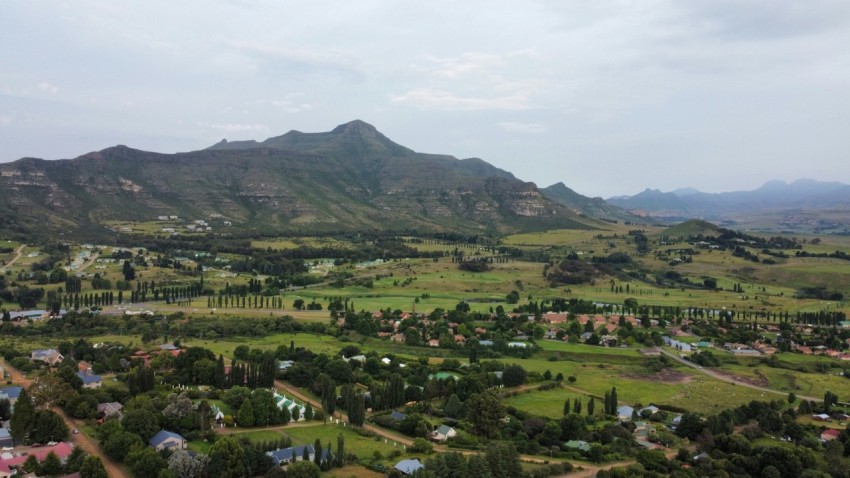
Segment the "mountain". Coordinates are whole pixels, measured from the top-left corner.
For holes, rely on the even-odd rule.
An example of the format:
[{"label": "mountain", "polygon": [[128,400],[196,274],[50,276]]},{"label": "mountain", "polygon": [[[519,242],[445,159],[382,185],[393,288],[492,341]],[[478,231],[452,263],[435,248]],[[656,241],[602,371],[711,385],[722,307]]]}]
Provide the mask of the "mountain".
[{"label": "mountain", "polygon": [[625,209],[637,214],[667,219],[684,219],[696,217],[712,220],[718,220],[740,215],[757,215],[785,211],[823,211],[839,209],[846,210],[850,207],[850,186],[839,182],[824,182],[807,179],[802,179],[789,183],[776,180],[768,182],[756,190],[719,193],[703,193],[690,188],[667,193],[648,189],[636,195],[608,198],[608,203]]},{"label": "mountain", "polygon": [[499,233],[548,228],[586,228],[591,226],[571,210],[545,197],[535,186],[481,160],[417,153],[393,142],[366,122],[354,121],[324,133],[291,132],[263,141],[221,142],[205,150],[165,155],[117,146],[71,159],[51,161],[28,158],[0,165],[0,229],[12,232],[89,237],[103,231],[105,221],[150,221],[161,215],[178,215],[182,221],[221,217],[232,222],[235,230],[275,233],[306,233],[360,231],[453,231],[475,233]]},{"label": "mountain", "polygon": [[607,221],[640,222],[646,222],[645,218],[641,218],[621,208],[609,204],[599,197],[593,198],[581,195],[568,187],[562,182],[559,182],[550,186],[540,190],[547,198],[569,208],[576,213],[582,215]]}]

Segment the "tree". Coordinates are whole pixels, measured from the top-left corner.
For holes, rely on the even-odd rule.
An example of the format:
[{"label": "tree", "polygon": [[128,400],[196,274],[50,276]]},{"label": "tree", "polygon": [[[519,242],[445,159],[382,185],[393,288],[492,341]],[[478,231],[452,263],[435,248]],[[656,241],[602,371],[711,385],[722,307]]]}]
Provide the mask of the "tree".
[{"label": "tree", "polygon": [[317,466],[321,467],[322,461],[322,450],[323,452],[321,441],[317,438],[314,443],[314,461]]},{"label": "tree", "polygon": [[500,400],[490,392],[484,392],[484,393],[472,395],[467,401],[466,405],[467,411],[467,418],[472,426],[473,432],[487,438],[498,438],[500,434],[500,428],[501,420],[504,415],[504,408]]},{"label": "tree", "polygon": [[590,417],[594,414],[595,404],[595,398],[591,396],[590,400],[587,405],[587,413]]},{"label": "tree", "polygon": [[76,392],[71,385],[61,379],[57,375],[51,374],[43,374],[38,376],[28,390],[35,408],[50,408],[56,405],[63,405],[75,396]]},{"label": "tree", "polygon": [[57,475],[61,474],[62,470],[62,464],[58,456],[52,451],[50,451],[41,464],[41,474],[51,476]]},{"label": "tree", "polygon": [[339,434],[337,440],[337,453],[336,466],[341,467],[345,466],[346,462],[345,451],[345,442],[344,438],[342,434]]},{"label": "tree", "polygon": [[[315,463],[308,461],[299,461],[288,466],[287,473],[288,478],[320,478],[320,468]],[[210,476],[214,476],[211,473]]]},{"label": "tree", "polygon": [[136,445],[127,454],[124,461],[132,473],[137,478],[149,478],[154,476],[158,476],[159,472],[167,467],[167,463],[163,457],[152,447],[141,445],[141,446]]},{"label": "tree", "polygon": [[447,400],[443,411],[445,416],[456,419],[461,417],[463,406],[457,394],[452,394]]},{"label": "tree", "polygon": [[95,456],[86,456],[82,463],[79,471],[81,478],[108,478],[108,474],[100,458]]},{"label": "tree", "polygon": [[51,441],[65,441],[69,436],[69,430],[63,419],[57,414],[51,410],[41,410],[36,413],[33,429],[30,433],[30,441],[44,443]]},{"label": "tree", "polygon": [[111,457],[122,462],[133,447],[140,446],[144,446],[144,443],[138,434],[122,430],[111,434],[102,444],[104,451]]},{"label": "tree", "polygon": [[349,422],[353,425],[362,427],[365,420],[365,399],[362,393],[357,393],[352,399],[350,404],[348,413],[349,417]]},{"label": "tree", "polygon": [[490,473],[493,478],[511,478],[524,475],[519,460],[519,455],[513,444],[497,443],[499,444],[491,444],[487,449],[485,453],[485,457]]},{"label": "tree", "polygon": [[244,400],[242,404],[237,413],[236,422],[239,426],[244,427],[250,427],[254,425],[255,418],[254,415],[253,405],[250,399]]},{"label": "tree", "polygon": [[35,423],[35,408],[27,390],[23,388],[15,405],[14,413],[12,413],[10,427],[10,433],[15,441],[22,442],[32,429]]},{"label": "tree", "polygon": [[125,281],[130,281],[135,279],[135,271],[132,265],[129,260],[125,260],[122,267],[122,272]]},{"label": "tree", "polygon": [[[247,470],[243,461],[243,455],[244,451],[242,447],[236,439],[231,437],[225,437],[217,440],[210,450],[207,471],[208,476],[224,478],[239,478],[247,476]],[[295,465],[290,465],[290,468]]]},{"label": "tree", "polygon": [[314,411],[312,405],[308,402],[305,407],[304,414],[304,419],[308,421],[313,419],[314,415]]},{"label": "tree", "polygon": [[147,408],[137,408],[125,412],[121,423],[126,431],[136,434],[144,441],[148,440],[156,434],[160,430],[159,415],[152,410]]},{"label": "tree", "polygon": [[209,462],[209,456],[201,454],[191,455],[186,451],[181,449],[176,449],[168,459],[168,469],[172,471],[177,478],[190,478],[202,476]]},{"label": "tree", "polygon": [[503,370],[502,379],[503,384],[507,387],[512,387],[524,384],[527,378],[527,373],[523,367],[519,365],[513,364],[508,366]]},{"label": "tree", "polygon": [[570,413],[571,409],[570,398],[566,398],[563,407],[563,415],[565,416]]}]

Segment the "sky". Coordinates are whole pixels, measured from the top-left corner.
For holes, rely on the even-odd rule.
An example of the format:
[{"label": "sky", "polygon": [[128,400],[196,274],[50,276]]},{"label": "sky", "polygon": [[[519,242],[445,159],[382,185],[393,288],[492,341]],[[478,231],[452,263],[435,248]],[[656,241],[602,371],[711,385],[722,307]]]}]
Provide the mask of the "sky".
[{"label": "sky", "polygon": [[420,152],[478,157],[542,188],[559,181],[584,195],[608,197],[655,189],[690,187],[709,192],[755,189],[767,181],[805,178],[850,182],[850,2],[806,0],[573,1],[569,0],[478,1],[406,0],[291,1],[287,0],[41,1],[4,3],[0,7],[0,163],[24,157],[71,158],[120,143],[138,149],[169,153],[201,149],[221,140],[263,139],[290,131],[321,132],[355,119],[367,121],[395,142]]}]

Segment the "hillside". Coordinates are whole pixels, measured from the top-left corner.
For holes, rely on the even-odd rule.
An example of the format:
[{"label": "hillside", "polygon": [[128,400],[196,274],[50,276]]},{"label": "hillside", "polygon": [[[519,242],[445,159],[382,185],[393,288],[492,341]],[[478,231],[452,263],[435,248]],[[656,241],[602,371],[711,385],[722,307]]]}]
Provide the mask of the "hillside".
[{"label": "hillside", "polygon": [[161,154],[117,146],[68,160],[49,161],[27,158],[0,165],[0,188],[7,193],[0,198],[0,228],[10,232],[90,236],[104,230],[101,226],[106,220],[149,221],[160,215],[175,215],[187,219],[204,219],[216,214],[233,222],[234,231],[309,233],[348,231],[454,231],[476,233],[501,233],[549,228],[588,228],[576,213],[546,198],[534,184],[518,180],[514,176],[479,159],[466,159],[417,153],[395,143],[363,121],[353,121],[324,134],[292,132],[261,142],[222,142],[205,150],[174,154]]},{"label": "hillside", "polygon": [[646,218],[642,218],[630,213],[623,209],[609,204],[599,197],[593,198],[581,195],[568,187],[562,182],[559,182],[550,186],[540,190],[547,198],[564,206],[579,214],[594,218],[608,221],[629,222],[646,222]]},{"label": "hillside", "polygon": [[665,236],[673,238],[681,237],[686,238],[696,236],[715,236],[723,233],[720,227],[707,221],[692,219],[678,224],[665,229],[657,234],[660,236]]}]

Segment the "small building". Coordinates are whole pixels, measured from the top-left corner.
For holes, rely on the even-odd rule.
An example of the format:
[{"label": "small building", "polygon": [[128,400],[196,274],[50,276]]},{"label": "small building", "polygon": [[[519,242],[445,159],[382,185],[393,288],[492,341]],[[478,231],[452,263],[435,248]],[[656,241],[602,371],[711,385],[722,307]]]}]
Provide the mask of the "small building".
[{"label": "small building", "polygon": [[406,459],[401,461],[394,465],[394,469],[399,471],[405,475],[409,475],[420,469],[425,466],[417,459]]},{"label": "small building", "polygon": [[83,384],[83,388],[90,389],[96,389],[102,387],[102,380],[100,376],[95,374],[91,374],[82,372],[77,372],[77,376],[81,379]]},{"label": "small building", "polygon": [[836,440],[840,436],[840,431],[836,429],[827,429],[820,434],[820,439],[825,442]]},{"label": "small building", "polygon": [[816,414],[811,416],[814,421],[822,421],[826,422],[831,421],[831,417],[827,414]]},{"label": "small building", "polygon": [[[266,452],[266,456],[270,456],[277,466],[285,466],[295,462],[304,460],[306,450],[307,459],[310,461],[315,461],[315,448],[311,445],[304,445],[302,446],[290,447]],[[323,447],[321,461],[326,461],[328,458],[328,450]]]},{"label": "small building", "polygon": [[122,413],[123,405],[118,402],[107,402],[105,403],[99,403],[97,406],[97,411],[99,416],[103,419],[114,417],[119,420],[123,420],[123,411]]},{"label": "small building", "polygon": [[524,342],[519,342],[514,341],[506,343],[508,344],[506,345],[511,348],[526,348],[528,347],[528,343]]},{"label": "small building", "polygon": [[590,452],[591,446],[588,442],[581,440],[570,440],[563,445],[567,448],[584,452]]},{"label": "small building", "polygon": [[455,429],[446,425],[442,425],[431,433],[431,438],[435,441],[444,441],[457,435]]},{"label": "small building", "polygon": [[396,421],[403,421],[406,417],[406,415],[402,413],[397,411],[393,411],[390,415],[391,419],[395,420]]},{"label": "small building", "polygon": [[638,411],[638,415],[642,417],[645,416],[650,416],[654,415],[660,411],[658,407],[651,405],[650,406],[643,408]]},{"label": "small building", "polygon": [[493,346],[494,344],[495,343],[491,340],[480,340],[478,343],[478,345],[483,346]]},{"label": "small building", "polygon": [[624,405],[617,408],[617,418],[620,420],[628,420],[632,419],[632,418],[635,413],[635,409],[632,407]]},{"label": "small building", "polygon": [[13,408],[16,401],[19,397],[23,389],[22,387],[18,386],[7,386],[9,387],[0,388],[0,399],[8,399]]},{"label": "small building", "polygon": [[5,428],[0,428],[0,447],[13,447],[13,440],[10,434],[9,429]]},{"label": "small building", "polygon": [[149,440],[149,445],[159,452],[168,449],[186,449],[186,440],[179,434],[162,429]]},{"label": "small building", "polygon": [[291,367],[295,364],[295,362],[291,360],[279,360],[278,359],[277,364],[278,371],[284,371]]},{"label": "small building", "polygon": [[86,373],[88,373],[92,372],[92,366],[89,362],[82,360],[77,363],[78,371]]},{"label": "small building", "polygon": [[31,352],[31,360],[36,361],[40,361],[50,366],[54,366],[59,364],[64,360],[64,356],[54,349],[36,349]]}]

